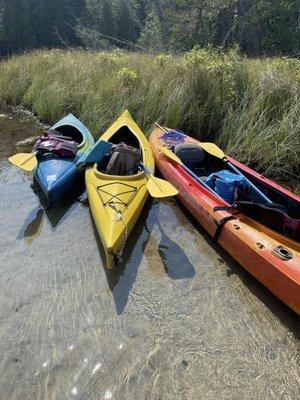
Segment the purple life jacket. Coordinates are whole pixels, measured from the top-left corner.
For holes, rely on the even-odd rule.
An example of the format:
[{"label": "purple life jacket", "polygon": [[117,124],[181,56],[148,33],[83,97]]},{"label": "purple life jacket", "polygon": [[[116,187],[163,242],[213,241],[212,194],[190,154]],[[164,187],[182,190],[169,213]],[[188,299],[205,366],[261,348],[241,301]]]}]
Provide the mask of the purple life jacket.
[{"label": "purple life jacket", "polygon": [[46,131],[42,136],[37,139],[33,150],[38,152],[40,154],[52,153],[53,154],[60,158],[65,157],[70,158],[75,156],[78,150],[77,148],[77,144],[71,137],[63,136],[58,132],[54,130]]}]

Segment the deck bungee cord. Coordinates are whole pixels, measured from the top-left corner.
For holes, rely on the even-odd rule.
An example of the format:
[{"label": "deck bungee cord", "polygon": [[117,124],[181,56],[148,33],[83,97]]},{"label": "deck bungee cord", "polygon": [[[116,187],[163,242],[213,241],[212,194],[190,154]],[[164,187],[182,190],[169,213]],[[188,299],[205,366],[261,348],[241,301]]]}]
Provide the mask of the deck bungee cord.
[{"label": "deck bungee cord", "polygon": [[[114,258],[116,262],[122,262],[122,257],[128,236],[128,227],[123,217],[123,213],[121,209],[116,207],[118,204],[127,208],[130,203],[134,197],[138,190],[138,188],[132,185],[126,184],[123,182],[116,182],[115,185],[122,185],[126,186],[132,189],[116,194],[111,193],[103,189],[103,187],[112,186],[112,184],[105,184],[97,187],[98,193],[103,193],[107,195],[111,196],[110,199],[105,202],[100,194],[99,196],[101,200],[104,207],[108,206],[116,212],[115,221],[118,222],[122,222],[124,226],[125,230],[124,236],[122,242],[120,249],[115,253],[112,250],[108,251]],[[120,196],[132,193],[127,202],[121,199]]]}]

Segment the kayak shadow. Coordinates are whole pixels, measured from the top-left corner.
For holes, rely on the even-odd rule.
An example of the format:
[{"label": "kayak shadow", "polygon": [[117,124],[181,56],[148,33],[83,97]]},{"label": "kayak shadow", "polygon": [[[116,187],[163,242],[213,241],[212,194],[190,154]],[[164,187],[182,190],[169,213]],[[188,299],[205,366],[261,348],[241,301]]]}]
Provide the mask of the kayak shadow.
[{"label": "kayak shadow", "polygon": [[221,247],[204,229],[181,203],[177,202],[179,207],[187,218],[208,244],[210,246],[215,250],[218,255],[217,259],[220,264],[220,268],[226,268],[226,273],[229,279],[231,275],[236,275],[255,297],[257,297],[270,311],[274,315],[279,319],[281,323],[287,327],[293,334],[296,339],[300,340],[300,320],[299,316],[280,300],[254,277]]},{"label": "kayak shadow", "polygon": [[102,260],[109,288],[113,296],[117,314],[121,316],[127,304],[129,295],[135,281],[140,263],[154,225],[157,221],[157,217],[158,207],[149,199],[146,203],[141,213],[135,226],[127,240],[122,256],[122,260],[112,269],[108,269],[105,264],[105,257],[104,250],[95,225],[92,218],[94,232],[97,242],[100,255]]},{"label": "kayak shadow", "polygon": [[191,278],[195,276],[195,270],[193,266],[189,260],[186,254],[180,245],[172,240],[165,232],[159,222],[157,220],[157,224],[161,234],[161,239],[158,247],[158,251],[164,267],[166,273],[170,278],[175,280],[180,279]]},{"label": "kayak shadow", "polygon": [[81,199],[85,190],[84,183],[82,179],[75,182],[72,188],[68,194],[66,194],[56,206],[49,208],[47,204],[47,199],[39,185],[34,178],[31,187],[38,199],[40,204],[39,208],[43,209],[46,218],[53,232],[56,228],[58,226],[66,220],[68,216],[71,209],[79,203],[77,202],[84,203]]}]

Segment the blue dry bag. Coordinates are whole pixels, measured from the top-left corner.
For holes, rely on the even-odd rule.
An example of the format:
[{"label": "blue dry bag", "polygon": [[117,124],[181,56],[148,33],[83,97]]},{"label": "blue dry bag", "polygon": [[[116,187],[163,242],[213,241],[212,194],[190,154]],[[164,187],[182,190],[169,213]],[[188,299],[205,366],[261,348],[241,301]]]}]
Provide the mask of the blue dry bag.
[{"label": "blue dry bag", "polygon": [[218,195],[230,204],[232,204],[235,200],[235,196],[236,189],[241,188],[247,188],[247,182],[244,177],[226,170],[223,170],[218,172],[210,174],[205,180],[206,184],[212,188]]}]

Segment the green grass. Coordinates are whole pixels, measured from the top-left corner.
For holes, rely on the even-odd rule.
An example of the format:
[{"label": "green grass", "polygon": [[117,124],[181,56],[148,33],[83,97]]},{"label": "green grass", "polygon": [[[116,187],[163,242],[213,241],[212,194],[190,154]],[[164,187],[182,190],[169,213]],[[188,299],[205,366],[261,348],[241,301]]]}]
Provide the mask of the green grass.
[{"label": "green grass", "polygon": [[281,58],[259,60],[242,57],[237,51],[222,52],[209,48],[205,50],[195,49],[180,56],[163,55],[155,56],[146,54],[115,52],[111,53],[79,51],[40,51],[12,57],[0,63],[0,99],[14,105],[23,105],[29,108],[41,119],[53,123],[68,112],[73,112],[88,126],[96,137],[127,107],[145,132],[150,132],[154,122],[158,121],[170,127],[180,128],[200,139],[216,141],[231,155],[265,173],[280,180],[291,182],[294,188],[299,187],[300,131],[300,60]]}]

